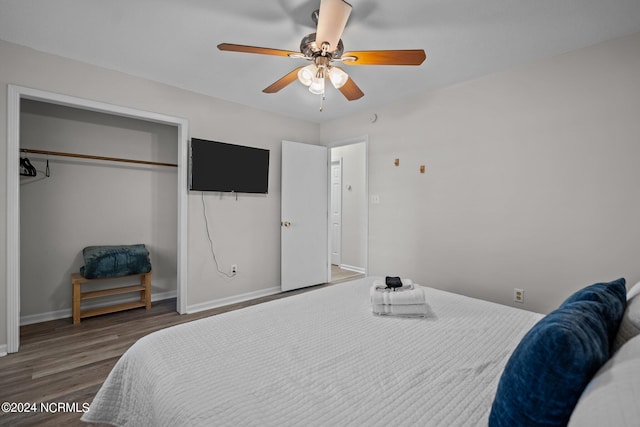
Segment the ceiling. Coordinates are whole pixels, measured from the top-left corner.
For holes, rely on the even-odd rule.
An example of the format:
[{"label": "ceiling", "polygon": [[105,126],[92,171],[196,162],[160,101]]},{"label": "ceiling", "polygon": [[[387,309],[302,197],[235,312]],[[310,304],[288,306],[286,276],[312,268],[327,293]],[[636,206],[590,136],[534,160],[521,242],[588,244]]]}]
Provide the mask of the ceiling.
[{"label": "ceiling", "polygon": [[296,81],[275,94],[264,94],[262,90],[298,66],[308,64],[302,59],[219,51],[216,46],[223,42],[298,51],[301,39],[315,30],[311,15],[321,0],[247,0],[226,1],[200,0],[0,0],[0,39],[18,44],[256,108],[318,123],[390,103],[399,100],[621,36],[640,31],[640,0],[350,0],[353,10],[342,38],[346,50],[425,49],[428,59],[419,67],[393,66],[343,66],[365,95],[362,99],[348,102],[334,87],[328,87],[323,111],[319,112],[320,98]]}]

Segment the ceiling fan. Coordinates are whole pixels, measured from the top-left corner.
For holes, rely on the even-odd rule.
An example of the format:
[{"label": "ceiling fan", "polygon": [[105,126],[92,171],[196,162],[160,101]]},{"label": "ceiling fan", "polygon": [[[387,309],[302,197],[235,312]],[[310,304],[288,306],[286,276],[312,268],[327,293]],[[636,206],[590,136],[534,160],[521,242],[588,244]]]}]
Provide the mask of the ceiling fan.
[{"label": "ceiling fan", "polygon": [[300,46],[300,52],[260,47],[223,43],[217,46],[219,50],[299,58],[311,61],[309,65],[296,68],[263,90],[266,93],[276,93],[297,79],[308,88],[311,93],[321,95],[324,101],[325,85],[326,78],[350,101],[356,100],[365,95],[343,69],[332,64],[339,62],[348,65],[405,65],[416,66],[421,64],[427,58],[423,49],[401,50],[378,50],[345,52],[341,37],[352,9],[351,5],[343,0],[321,0],[319,9],[312,14],[312,18],[317,26],[316,32],[309,34],[302,39]]}]

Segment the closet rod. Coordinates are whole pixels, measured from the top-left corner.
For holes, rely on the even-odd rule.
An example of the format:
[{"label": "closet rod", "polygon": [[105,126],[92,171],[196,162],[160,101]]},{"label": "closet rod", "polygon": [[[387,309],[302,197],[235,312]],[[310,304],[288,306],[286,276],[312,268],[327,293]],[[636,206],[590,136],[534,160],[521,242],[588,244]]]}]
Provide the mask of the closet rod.
[{"label": "closet rod", "polygon": [[161,166],[177,167],[177,164],[158,162],[139,160],[110,157],[89,155],[70,153],[31,149],[21,148],[20,151],[26,153],[71,157],[98,160],[132,163]]}]

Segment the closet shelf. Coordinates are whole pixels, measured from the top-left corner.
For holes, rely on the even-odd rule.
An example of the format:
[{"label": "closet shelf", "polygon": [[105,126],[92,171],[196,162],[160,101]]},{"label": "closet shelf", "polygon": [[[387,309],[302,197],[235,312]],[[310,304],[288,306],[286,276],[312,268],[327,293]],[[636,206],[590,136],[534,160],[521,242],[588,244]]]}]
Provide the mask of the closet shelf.
[{"label": "closet shelf", "polygon": [[47,155],[69,157],[97,160],[131,163],[160,166],[177,167],[177,164],[160,162],[131,159],[112,157],[89,155],[73,153],[51,151],[21,148],[19,152]]}]

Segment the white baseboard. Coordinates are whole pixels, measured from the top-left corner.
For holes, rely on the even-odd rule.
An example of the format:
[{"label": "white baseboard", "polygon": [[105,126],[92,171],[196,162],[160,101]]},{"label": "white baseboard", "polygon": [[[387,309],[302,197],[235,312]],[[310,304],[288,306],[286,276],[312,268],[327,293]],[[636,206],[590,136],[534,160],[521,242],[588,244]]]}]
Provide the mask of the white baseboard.
[{"label": "white baseboard", "polygon": [[339,267],[339,268],[355,272],[363,274],[365,274],[365,269],[361,267],[352,266],[344,264],[340,264]]},{"label": "white baseboard", "polygon": [[273,287],[261,290],[242,294],[230,297],[223,298],[197,304],[187,306],[187,313],[189,314],[220,307],[253,299],[280,293],[282,288],[278,287]]},{"label": "white baseboard", "polygon": [[[214,300],[203,303],[187,306],[187,313],[193,313],[258,298],[275,294],[281,292],[281,287],[275,287],[262,290]],[[60,310],[32,315],[20,316],[20,323],[21,326],[48,321],[72,317],[72,310],[70,308]],[[129,298],[122,298],[105,302],[96,301],[83,304],[83,308],[94,308],[102,306],[127,302],[138,299],[134,296]],[[176,291],[171,291],[160,293],[152,293],[152,301],[158,301],[176,297]],[[2,354],[3,348],[0,344],[0,357]],[[6,345],[4,345],[4,352],[6,353]]]},{"label": "white baseboard", "polygon": [[[72,312],[71,308],[49,312],[23,316],[20,317],[20,324],[21,326],[48,321],[72,317]],[[138,297],[133,296],[129,297],[125,297],[108,301],[109,302],[94,301],[83,304],[83,308],[95,308],[108,305],[130,302],[139,299]],[[176,291],[167,291],[169,292],[153,293],[152,291],[152,302],[176,297]]]},{"label": "white baseboard", "polygon": [[0,344],[0,357],[2,357],[6,356],[8,351],[8,347],[7,344]]}]

